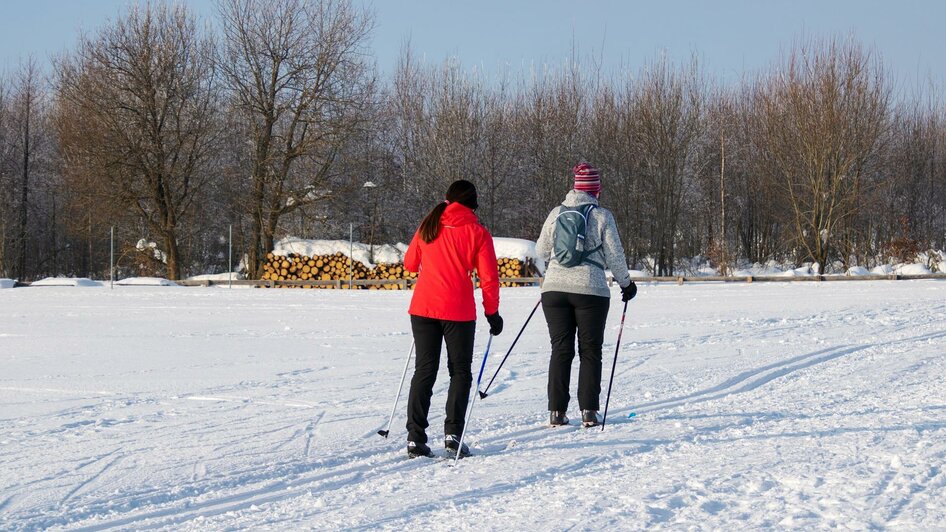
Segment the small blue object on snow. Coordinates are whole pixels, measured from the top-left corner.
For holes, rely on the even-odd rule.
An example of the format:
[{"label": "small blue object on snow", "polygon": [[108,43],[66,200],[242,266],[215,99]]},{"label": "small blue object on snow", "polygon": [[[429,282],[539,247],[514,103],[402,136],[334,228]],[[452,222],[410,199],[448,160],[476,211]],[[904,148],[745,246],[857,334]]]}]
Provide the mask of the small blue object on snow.
[{"label": "small blue object on snow", "polygon": [[636,412],[630,412],[627,417],[629,418],[633,418],[637,416]]}]

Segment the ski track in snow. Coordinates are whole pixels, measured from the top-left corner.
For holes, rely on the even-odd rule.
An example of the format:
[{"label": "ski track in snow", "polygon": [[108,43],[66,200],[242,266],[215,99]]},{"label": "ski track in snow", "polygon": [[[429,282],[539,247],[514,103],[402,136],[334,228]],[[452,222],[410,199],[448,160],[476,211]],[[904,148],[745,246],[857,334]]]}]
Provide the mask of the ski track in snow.
[{"label": "ski track in snow", "polygon": [[[406,460],[404,421],[408,377],[389,439],[380,438],[411,341],[406,309],[410,293],[137,288],[120,290],[59,288],[5,290],[0,312],[0,529],[120,529],[213,530],[239,528],[400,529],[703,529],[942,528],[946,515],[946,282],[881,282],[726,285],[643,285],[629,311],[605,430],[546,426],[547,329],[538,311],[488,393],[477,405],[467,439],[476,455],[454,466],[451,460]],[[501,309],[508,328],[495,342],[483,379],[484,387],[537,298],[536,289],[503,289]],[[442,454],[440,433],[448,378],[444,361],[433,397],[428,434],[435,452]],[[622,304],[613,296],[604,350],[603,406]],[[485,320],[480,320],[474,377],[485,345]],[[575,361],[570,415],[576,423]]]}]

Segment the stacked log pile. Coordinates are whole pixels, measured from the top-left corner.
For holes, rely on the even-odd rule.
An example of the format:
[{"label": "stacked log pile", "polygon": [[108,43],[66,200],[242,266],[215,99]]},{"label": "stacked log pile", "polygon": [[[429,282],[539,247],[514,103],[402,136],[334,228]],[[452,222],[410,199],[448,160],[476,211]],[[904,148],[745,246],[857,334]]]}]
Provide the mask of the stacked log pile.
[{"label": "stacked log pile", "polygon": [[[403,264],[393,263],[380,263],[370,273],[369,279],[394,281],[395,280],[414,280],[418,277],[416,272],[410,272],[403,268]],[[373,285],[369,288],[376,289],[400,289],[402,286],[395,284],[386,284],[378,286]]]},{"label": "stacked log pile", "polygon": [[[306,256],[293,253],[284,256],[268,253],[263,268],[262,280],[325,281],[333,281],[339,279],[348,280],[350,265],[352,279],[367,279],[370,271],[358,260],[353,263],[347,256],[341,253],[336,253],[332,255]],[[306,287],[312,287],[309,285],[302,285]]]},{"label": "stacked log pile", "polygon": [[[348,288],[349,272],[350,266],[352,280],[375,280],[392,281],[413,280],[417,278],[417,274],[406,270],[401,263],[381,263],[370,269],[358,260],[352,262],[348,256],[342,253],[327,255],[306,256],[293,253],[286,255],[279,255],[268,253],[264,265],[262,279],[276,281],[342,281],[341,288]],[[537,277],[538,273],[532,261],[512,258],[499,258],[497,262],[501,278]],[[365,289],[385,289],[394,290],[402,288],[402,283],[389,283],[354,287]],[[292,287],[319,288],[335,288],[335,284],[320,286],[300,283]],[[525,283],[504,281],[502,287],[521,286]]]},{"label": "stacked log pile", "polygon": [[[352,262],[348,256],[340,252],[330,255],[305,256],[292,253],[283,256],[269,253],[263,267],[262,280],[297,281],[344,281],[341,288],[348,288],[347,280],[393,280],[415,279],[417,274],[405,270],[401,264],[379,264],[371,270],[358,260]],[[372,285],[366,287],[360,286],[355,288],[384,289],[399,289],[398,284]],[[315,286],[302,283],[302,287],[334,288],[334,285]]]},{"label": "stacked log pile", "polygon": [[[516,258],[497,258],[500,278],[514,278],[537,277],[539,274],[535,264],[530,260],[523,260]],[[519,283],[511,281],[504,281],[500,283],[502,287],[523,286],[528,285],[525,283]]]}]

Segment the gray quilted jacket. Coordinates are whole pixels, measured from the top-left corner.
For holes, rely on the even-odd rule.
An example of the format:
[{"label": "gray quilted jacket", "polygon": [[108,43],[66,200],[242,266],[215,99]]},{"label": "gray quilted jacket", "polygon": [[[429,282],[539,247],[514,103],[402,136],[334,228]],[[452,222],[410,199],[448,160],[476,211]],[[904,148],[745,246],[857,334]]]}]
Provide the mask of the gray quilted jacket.
[{"label": "gray quilted jacket", "polygon": [[[542,287],[542,292],[549,292],[553,291],[609,297],[611,293],[604,270],[591,264],[584,264],[572,267],[563,267],[552,257],[553,233],[559,208],[555,207],[550,213],[542,228],[536,247],[539,256],[548,262]],[[605,265],[611,272],[616,282],[623,288],[630,283],[626,259],[613,216],[607,209],[598,207],[593,209],[589,218],[586,236],[586,249],[592,249],[600,245],[602,249],[588,257],[593,261]],[[567,195],[562,205],[569,207],[577,207],[591,203],[598,205],[597,199],[588,193],[572,190]]]}]

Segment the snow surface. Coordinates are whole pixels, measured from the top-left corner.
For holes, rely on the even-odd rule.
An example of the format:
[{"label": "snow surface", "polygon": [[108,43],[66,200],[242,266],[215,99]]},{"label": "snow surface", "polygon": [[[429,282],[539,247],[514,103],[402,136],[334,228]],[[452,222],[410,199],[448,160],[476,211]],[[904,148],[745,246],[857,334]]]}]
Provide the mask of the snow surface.
[{"label": "snow surface", "polygon": [[[632,529],[889,528],[924,531],[943,527],[946,513],[946,281],[875,281],[851,283],[643,284],[629,307],[606,431],[546,427],[547,332],[542,312],[537,312],[485,400],[476,403],[468,440],[477,456],[458,463],[404,458],[404,391],[388,441],[375,433],[385,427],[410,344],[407,292],[179,289],[99,290],[11,290],[4,293],[0,311],[0,530],[91,528],[187,530],[254,529]],[[506,331],[494,341],[483,382],[491,375],[539,295],[535,287],[502,290]],[[444,362],[432,402],[430,436],[438,454],[447,382]],[[615,289],[606,335],[604,383],[606,388],[622,305]],[[478,321],[475,376],[485,343],[485,320]]]},{"label": "snow surface", "polygon": [[0,289],[13,288],[15,285],[16,281],[12,279],[4,278],[0,278]]},{"label": "snow surface", "polygon": [[49,277],[30,283],[30,286],[41,287],[100,287],[104,286],[101,282],[92,280],[85,278],[50,277]]},{"label": "snow surface", "polygon": [[130,277],[115,281],[115,285],[122,286],[180,286],[176,283],[165,278],[151,277]]}]

